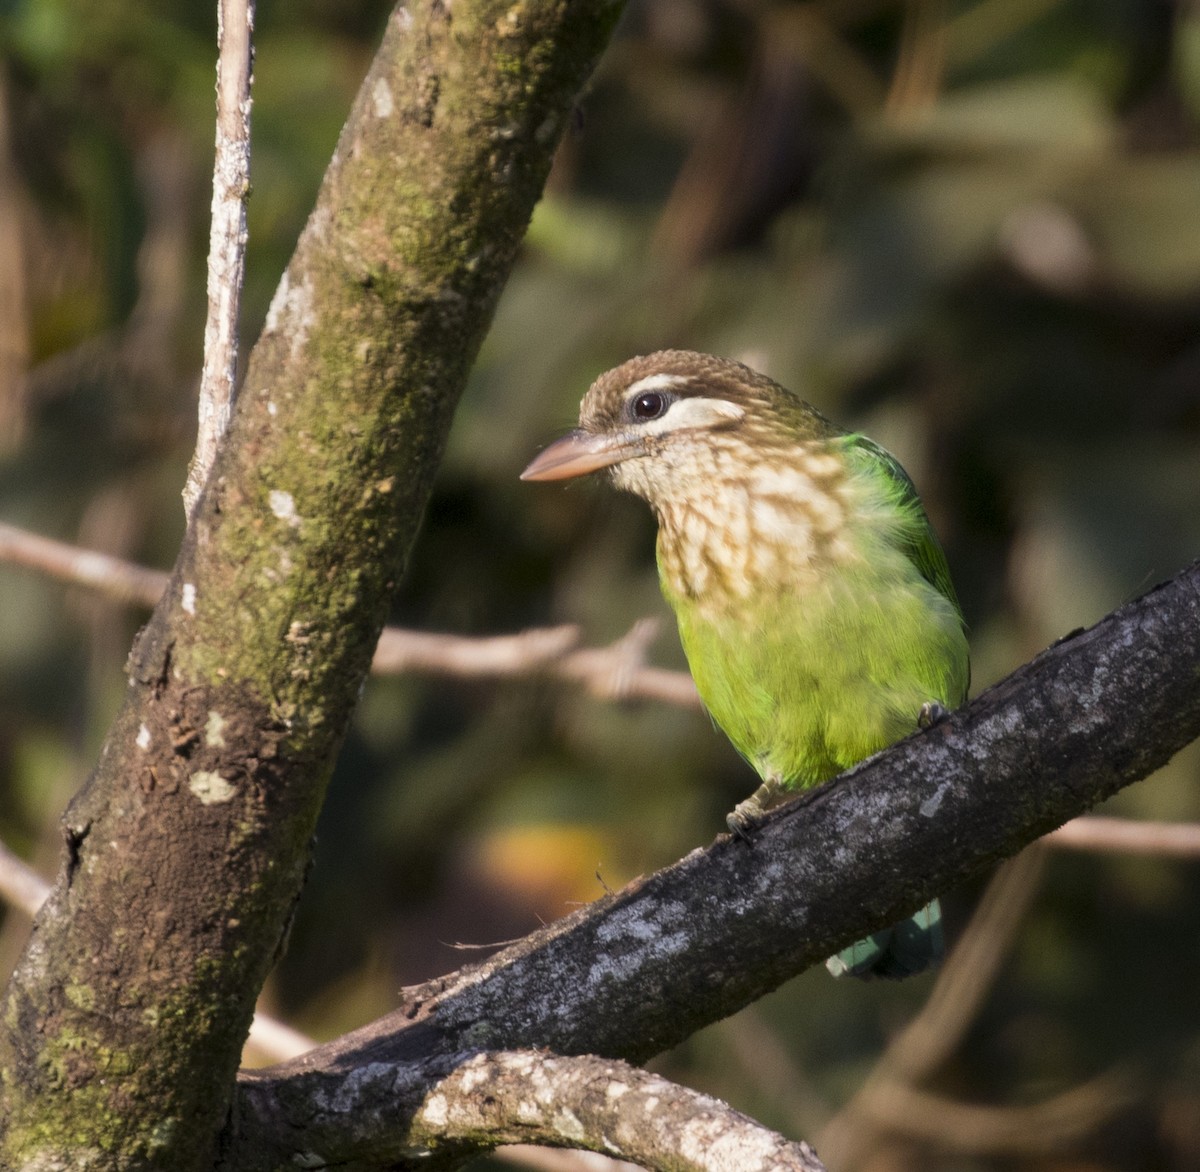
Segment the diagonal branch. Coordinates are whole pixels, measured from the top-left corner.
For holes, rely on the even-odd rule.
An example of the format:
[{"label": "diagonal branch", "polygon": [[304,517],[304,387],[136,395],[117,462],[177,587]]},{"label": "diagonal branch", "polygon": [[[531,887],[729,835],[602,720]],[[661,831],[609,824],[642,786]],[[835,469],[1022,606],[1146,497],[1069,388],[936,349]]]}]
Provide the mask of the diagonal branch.
[{"label": "diagonal branch", "polygon": [[[1112,1070],[1036,1103],[994,1107],[961,1103],[899,1083],[888,1097],[871,1102],[872,1122],[895,1134],[903,1134],[938,1146],[944,1151],[994,1157],[1047,1157],[1077,1146],[1137,1099],[1135,1084],[1126,1071]],[[850,1168],[863,1166],[847,1162],[840,1167]]]},{"label": "diagonal branch", "polygon": [[[366,1070],[373,1085],[431,1086],[465,1050],[545,1047],[563,1054],[591,1053],[637,1061],[671,1046],[704,1025],[734,1012],[857,937],[903,916],[1158,767],[1200,733],[1200,644],[1178,633],[1200,630],[1199,562],[1171,581],[1052,648],[930,730],[910,738],[773,815],[750,845],[727,838],[532,935],[483,964],[406,991],[400,1008],[386,1017],[276,1069],[241,1075],[240,1135],[230,1141],[245,1172],[272,1166],[260,1154],[285,1150],[319,1105],[348,1095],[366,1109],[403,1114],[403,1109],[363,1085]],[[322,1138],[321,1150],[351,1160],[362,1156],[352,1137],[335,1128]],[[419,1164],[419,1147],[388,1152],[401,1168]],[[405,1134],[401,1117],[389,1131]]]}]

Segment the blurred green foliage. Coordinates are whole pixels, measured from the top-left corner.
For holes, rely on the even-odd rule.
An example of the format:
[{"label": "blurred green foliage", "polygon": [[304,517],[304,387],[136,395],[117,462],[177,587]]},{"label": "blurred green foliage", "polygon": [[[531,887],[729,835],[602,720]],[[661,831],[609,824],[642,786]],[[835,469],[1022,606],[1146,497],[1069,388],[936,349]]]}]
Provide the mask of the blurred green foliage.
[{"label": "blurred green foliage", "polygon": [[[534,450],[572,420],[579,397],[596,374],[635,353],[677,345],[742,357],[896,451],[920,487],[945,543],[971,627],[976,689],[1185,564],[1200,551],[1200,7],[1189,0],[636,0],[578,112],[461,409],[435,497],[392,618],[405,626],[483,634],[569,620],[602,644],[646,614],[664,619],[656,660],[683,666],[655,580],[652,521],[640,505],[593,487],[522,486],[515,477]],[[178,545],[202,331],[212,113],[214,14],[192,4],[7,0],[0,20],[0,519],[162,567]],[[277,1011],[324,1037],[389,1008],[397,985],[448,970],[479,954],[454,947],[503,941],[710,840],[754,779],[702,715],[653,704],[609,705],[549,679],[497,684],[406,678],[371,681],[332,786],[309,888],[269,997]],[[1007,966],[931,1090],[1005,1115],[1118,1067],[1133,1090],[1066,1135],[1031,1127],[997,1140],[935,1118],[943,1138],[897,1139],[868,1168],[1182,1169],[1200,1166],[1200,870],[1180,861],[1055,855]],[[49,873],[57,857],[55,818],[86,770],[122,691],[122,660],[140,615],[0,565],[0,836]],[[255,337],[387,12],[383,3],[259,5],[245,344]],[[893,987],[839,985],[815,971],[658,1061],[673,1076],[716,1093],[792,1135],[814,1138],[929,994],[930,977]],[[1193,750],[1112,804],[1129,817],[1200,820],[1200,754]],[[978,890],[949,894],[952,927],[969,918]],[[27,929],[9,915],[0,942],[8,964]]]}]

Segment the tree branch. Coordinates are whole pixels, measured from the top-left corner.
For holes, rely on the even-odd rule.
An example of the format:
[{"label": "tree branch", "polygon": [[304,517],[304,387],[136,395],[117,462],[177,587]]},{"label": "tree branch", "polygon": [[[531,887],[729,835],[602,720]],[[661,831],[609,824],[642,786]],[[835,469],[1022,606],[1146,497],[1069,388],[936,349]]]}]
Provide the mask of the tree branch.
[{"label": "tree branch", "polygon": [[[353,1093],[362,1077],[430,1088],[466,1050],[545,1047],[562,1054],[591,1053],[637,1061],[677,1043],[700,1027],[726,1016],[855,939],[908,913],[1161,765],[1200,733],[1200,644],[1178,633],[1200,629],[1200,564],[1051,649],[928,731],[915,735],[772,815],[750,844],[721,837],[713,845],[528,937],[482,964],[405,991],[399,1010],[277,1069],[241,1075],[240,1134],[230,1141],[240,1169],[266,1168],[260,1153],[285,1151],[311,1119],[316,1106]],[[352,1160],[363,1158],[348,1136],[328,1136],[324,1150]],[[412,1149],[394,1148],[376,1159],[414,1167],[421,1161]]]},{"label": "tree branch", "polygon": [[1048,845],[1069,850],[1149,854],[1186,859],[1200,858],[1200,824],[1139,821],[1112,817],[1093,816],[1073,820],[1047,836],[1045,840]]},{"label": "tree branch", "polygon": [[[589,1056],[565,1058],[532,1051],[475,1054],[465,1060],[426,1094],[413,1116],[413,1128],[405,1126],[393,1142],[426,1144],[434,1159],[464,1147],[472,1153],[489,1144],[518,1142],[591,1149],[650,1168],[669,1168],[687,1172],[710,1172],[735,1166],[743,1172],[764,1169],[798,1172],[825,1172],[809,1145],[790,1142],[719,1101],[620,1062]],[[392,1086],[385,1083],[383,1100],[369,1080],[363,1079],[358,1102],[340,1100],[329,1108],[329,1128],[339,1137],[352,1127],[372,1142],[387,1142],[387,1127],[397,1119]],[[318,1152],[327,1121],[314,1118],[309,1136]]]},{"label": "tree branch", "polygon": [[96,591],[118,602],[152,608],[158,603],[169,581],[169,574],[132,563],[122,559],[48,538],[5,522],[0,522],[0,562],[22,566],[66,582]]},{"label": "tree branch", "polygon": [[501,1146],[489,1155],[492,1161],[514,1165],[528,1172],[639,1172],[639,1167],[631,1162],[619,1160],[596,1152],[571,1149],[557,1149],[526,1144]]},{"label": "tree branch", "polygon": [[[52,885],[9,849],[6,844],[0,841],[0,899],[24,912],[29,917],[34,917],[51,892]],[[278,1062],[296,1057],[317,1046],[315,1041],[291,1027],[263,1013],[255,1012],[250,1028],[247,1041],[267,1060]]]},{"label": "tree branch", "polygon": [[0,842],[0,897],[6,903],[19,909],[32,919],[50,894],[51,885],[7,847],[6,843]]},{"label": "tree branch", "polygon": [[[494,679],[546,675],[572,682],[599,698],[621,700],[649,699],[697,709],[701,704],[689,674],[646,665],[645,653],[659,630],[655,619],[640,619],[626,635],[605,648],[580,648],[580,630],[573,625],[531,629],[512,635],[473,637],[386,627],[380,633],[370,669],[376,674],[418,673],[477,679]],[[23,566],[60,580],[95,590],[121,602],[154,607],[166,589],[170,575],[111,556],[50,539],[0,521],[0,561]]]},{"label": "tree branch", "polygon": [[189,1169],[211,1168],[257,992],[277,954],[302,883],[324,790],[424,508],[458,396],[522,240],[562,129],[619,11],[617,0],[529,0],[421,1],[394,11],[276,297],[168,586],[130,656],[130,684],[95,771],[65,815],[63,866],[0,1005],[0,1062],[6,1089],[0,1109],[0,1166]]},{"label": "tree branch", "polygon": [[204,359],[200,385],[197,442],[183,492],[186,516],[190,516],[204,485],[229,422],[236,390],[239,314],[244,277],[247,234],[246,207],[250,192],[250,121],[253,72],[253,35],[255,8],[253,0],[218,0],[218,64],[216,138],[208,270],[208,310],[204,339]]},{"label": "tree branch", "polygon": [[897,1085],[889,1097],[871,1102],[872,1121],[889,1132],[920,1139],[949,1151],[996,1157],[1048,1156],[1077,1145],[1137,1098],[1129,1076],[1110,1072],[1036,1103],[1002,1107],[982,1106],[957,1102],[904,1084]]}]

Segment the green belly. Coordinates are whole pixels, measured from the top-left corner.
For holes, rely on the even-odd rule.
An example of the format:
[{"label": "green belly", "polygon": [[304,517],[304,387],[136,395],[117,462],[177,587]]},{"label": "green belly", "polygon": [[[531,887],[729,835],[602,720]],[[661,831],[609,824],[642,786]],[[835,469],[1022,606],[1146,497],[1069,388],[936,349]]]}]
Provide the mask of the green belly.
[{"label": "green belly", "polygon": [[702,607],[662,586],[676,613],[682,642],[699,693],[717,724],[761,776],[779,775],[789,787],[800,788],[819,783],[914,731],[921,706],[933,700],[951,709],[964,701],[968,683],[967,646],[957,608],[904,562],[896,562],[884,577],[839,572],[823,576],[816,588],[802,591],[758,592],[755,597]]}]

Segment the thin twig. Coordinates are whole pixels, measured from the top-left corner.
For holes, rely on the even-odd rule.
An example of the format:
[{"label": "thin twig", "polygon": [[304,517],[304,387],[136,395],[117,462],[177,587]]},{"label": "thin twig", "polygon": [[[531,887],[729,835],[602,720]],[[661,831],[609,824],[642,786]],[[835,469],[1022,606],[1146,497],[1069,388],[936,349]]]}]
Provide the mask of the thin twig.
[{"label": "thin twig", "polygon": [[579,643],[580,631],[574,626],[535,628],[512,635],[472,638],[386,627],[379,638],[371,669],[375,674],[390,675],[418,672],[453,675],[464,678],[494,678],[529,674],[534,669],[559,660]]},{"label": "thin twig", "polygon": [[589,1151],[540,1147],[527,1144],[500,1146],[489,1155],[492,1160],[527,1169],[531,1172],[636,1172],[641,1166]]},{"label": "thin twig", "polygon": [[253,1017],[246,1044],[269,1062],[282,1062],[301,1055],[317,1046],[316,1041],[290,1026],[257,1010]]},{"label": "thin twig", "polygon": [[1200,858],[1200,824],[1154,822],[1099,816],[1088,816],[1075,819],[1045,837],[1042,841],[1051,846],[1071,850],[1148,854],[1180,858]]},{"label": "thin twig", "polygon": [[1127,1075],[1114,1070],[1036,1103],[997,1107],[962,1103],[906,1085],[897,1085],[887,1099],[872,1101],[873,1121],[891,1132],[922,1140],[945,1150],[978,1156],[1022,1157],[1049,1156],[1077,1145],[1135,1097],[1135,1090]]},{"label": "thin twig", "polygon": [[[0,899],[23,912],[31,918],[35,916],[52,889],[50,883],[10,850],[4,843],[0,841]],[[255,1012],[247,1043],[271,1062],[281,1062],[296,1057],[317,1045],[315,1041],[296,1030],[264,1014]]]},{"label": "thin twig", "polygon": [[686,673],[651,667],[645,664],[645,653],[659,632],[657,620],[644,618],[637,621],[628,633],[608,647],[578,650],[563,659],[557,669],[561,675],[579,683],[593,696],[608,700],[653,699],[683,707],[699,707],[700,701],[691,677]]},{"label": "thin twig", "polygon": [[50,893],[50,884],[9,849],[4,843],[0,842],[0,898],[32,918]]},{"label": "thin twig", "polygon": [[[655,700],[684,707],[699,707],[699,700],[689,674],[645,665],[645,652],[658,630],[653,620],[642,619],[628,633],[607,648],[578,648],[579,630],[573,626],[531,629],[512,635],[477,638],[388,627],[382,631],[371,670],[378,674],[419,673],[467,678],[509,678],[542,674],[572,681],[599,698],[614,700]],[[108,555],[88,551],[0,522],[0,561],[32,569],[62,581],[92,589],[123,603],[154,607],[166,586],[169,575]]]},{"label": "thin twig", "polygon": [[944,0],[906,0],[905,15],[898,58],[884,106],[887,115],[894,121],[927,113],[934,105],[944,77],[946,33]]},{"label": "thin twig", "polygon": [[186,514],[190,516],[202,490],[231,414],[235,394],[237,363],[237,334],[247,241],[246,206],[250,191],[250,126],[253,49],[254,0],[218,0],[218,65],[216,138],[208,276],[208,315],[205,330],[203,371],[201,378],[197,443],[183,492]]},{"label": "thin twig", "polygon": [[154,607],[168,582],[168,575],[112,556],[83,549],[29,532],[16,526],[0,522],[0,561],[32,569],[60,580],[92,589],[118,602]]}]

